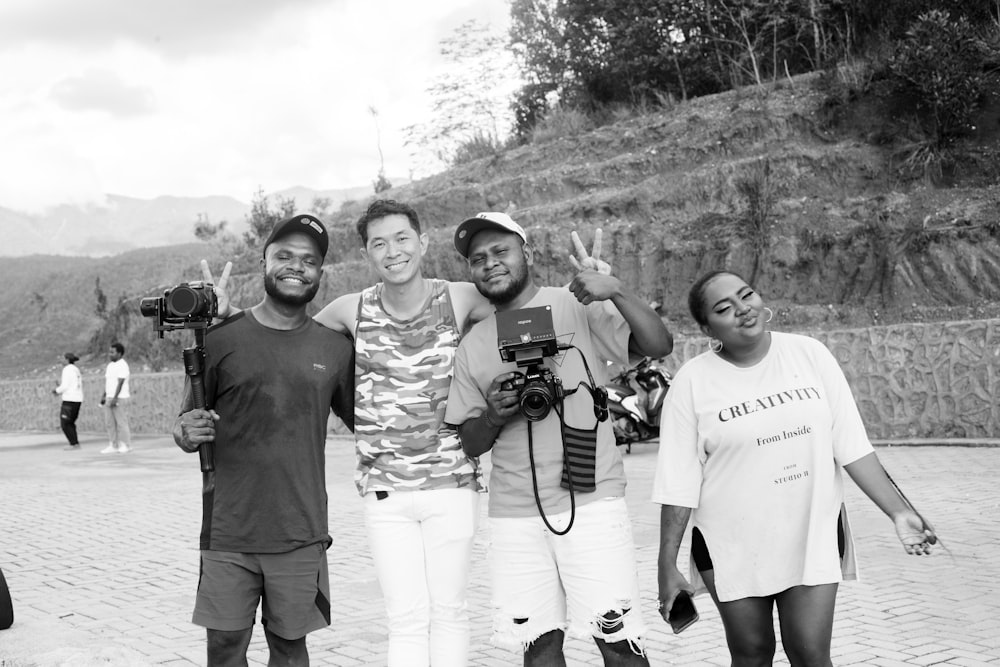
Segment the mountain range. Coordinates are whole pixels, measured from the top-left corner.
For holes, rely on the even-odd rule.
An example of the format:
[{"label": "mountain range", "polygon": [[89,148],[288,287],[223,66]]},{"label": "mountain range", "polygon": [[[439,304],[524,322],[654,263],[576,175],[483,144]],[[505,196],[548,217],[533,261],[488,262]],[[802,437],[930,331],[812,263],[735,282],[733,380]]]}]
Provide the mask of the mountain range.
[{"label": "mountain range", "polygon": [[[195,241],[194,226],[200,215],[213,224],[227,221],[226,229],[238,235],[248,229],[247,218],[252,204],[228,196],[185,197],[167,196],[145,199],[109,194],[103,202],[57,205],[38,213],[31,213],[0,207],[0,238],[4,239],[0,252],[0,256],[12,257],[39,254],[72,256],[105,257],[137,249],[190,243]],[[279,199],[293,198],[300,210],[309,210],[315,198],[326,198],[335,211],[343,202],[371,195],[372,185],[348,188],[320,190],[303,187],[295,187],[267,194],[273,204]]]}]

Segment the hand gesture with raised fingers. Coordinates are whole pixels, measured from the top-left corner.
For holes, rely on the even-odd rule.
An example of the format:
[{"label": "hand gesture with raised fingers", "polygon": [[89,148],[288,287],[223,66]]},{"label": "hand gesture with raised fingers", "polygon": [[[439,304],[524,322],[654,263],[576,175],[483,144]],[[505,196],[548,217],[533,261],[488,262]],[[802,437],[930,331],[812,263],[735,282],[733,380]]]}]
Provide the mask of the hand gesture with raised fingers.
[{"label": "hand gesture with raised fingers", "polygon": [[226,290],[232,267],[232,262],[227,262],[220,277],[218,282],[215,282],[207,261],[203,259],[200,264],[204,282],[213,284],[217,302],[217,317],[221,319],[227,318],[230,314],[230,301],[229,296]]},{"label": "hand gesture with raised fingers", "polygon": [[578,271],[593,270],[601,274],[608,275],[611,273],[611,265],[600,259],[602,248],[602,230],[599,228],[595,230],[592,252],[588,253],[579,235],[576,231],[571,232],[571,238],[575,250],[576,256],[570,255],[569,260],[573,267]]}]

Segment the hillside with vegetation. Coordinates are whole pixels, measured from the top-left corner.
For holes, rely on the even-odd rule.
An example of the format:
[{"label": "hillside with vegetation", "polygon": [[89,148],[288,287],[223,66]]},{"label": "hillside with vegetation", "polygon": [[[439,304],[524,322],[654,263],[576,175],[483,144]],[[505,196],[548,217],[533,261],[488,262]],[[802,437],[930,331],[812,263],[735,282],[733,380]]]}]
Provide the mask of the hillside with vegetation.
[{"label": "hillside with vegetation", "polygon": [[[550,106],[518,129],[518,139],[505,142],[469,140],[446,171],[378,194],[410,203],[418,211],[431,240],[425,274],[463,280],[468,271],[452,246],[452,231],[462,219],[483,210],[504,210],[525,226],[536,251],[535,275],[542,284],[563,284],[569,277],[570,230],[590,239],[597,228],[604,230],[604,255],[618,276],[649,301],[657,301],[675,330],[694,332],[685,308],[687,288],[702,272],[723,266],[740,272],[757,285],[775,309],[777,328],[844,328],[901,322],[976,319],[1000,316],[1000,78],[995,26],[977,32],[940,14],[929,14],[900,36],[892,56],[844,57],[814,72],[756,62],[748,84],[684,100],[651,88],[628,104],[595,104],[593,97],[574,106]],[[121,338],[148,369],[179,367],[181,335],[156,342],[150,323],[138,315],[138,297],[160,294],[165,285],[199,277],[196,261],[205,255],[219,269],[225,256],[236,260],[231,287],[235,303],[248,307],[262,296],[258,247],[221,240],[176,250],[168,262],[157,254],[122,256],[149,267],[108,288],[114,259],[101,271],[61,269],[53,276],[45,261],[0,268],[12,278],[19,304],[0,308],[11,330],[1,341],[4,373],[23,374],[50,364],[60,330],[101,361],[108,341]],[[370,284],[375,277],[360,259],[354,223],[370,198],[321,212],[330,225],[332,240],[320,303]],[[250,226],[259,235],[282,212],[258,200]],[[100,316],[94,284],[99,273],[102,289],[112,298]],[[929,74],[939,63],[951,68],[939,77]],[[941,79],[950,82],[944,90],[925,86]],[[71,284],[74,296],[55,295]]]}]

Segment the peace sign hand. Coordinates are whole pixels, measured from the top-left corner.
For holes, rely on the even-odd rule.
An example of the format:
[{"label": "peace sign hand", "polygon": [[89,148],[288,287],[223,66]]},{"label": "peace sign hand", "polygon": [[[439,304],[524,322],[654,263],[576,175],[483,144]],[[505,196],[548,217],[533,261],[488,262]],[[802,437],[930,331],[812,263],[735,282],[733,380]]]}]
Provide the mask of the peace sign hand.
[{"label": "peace sign hand", "polygon": [[230,308],[231,308],[229,296],[226,290],[232,267],[232,262],[227,262],[220,277],[218,283],[215,282],[207,261],[202,259],[200,263],[204,282],[213,284],[217,302],[217,318],[224,319],[231,315]]},{"label": "peace sign hand", "polygon": [[570,255],[569,259],[571,264],[577,271],[592,270],[604,275],[610,275],[611,271],[611,265],[600,259],[602,247],[602,229],[598,228],[595,231],[593,246],[590,254],[588,254],[586,249],[582,242],[578,233],[574,230],[571,234],[571,239],[575,248],[576,256]]}]

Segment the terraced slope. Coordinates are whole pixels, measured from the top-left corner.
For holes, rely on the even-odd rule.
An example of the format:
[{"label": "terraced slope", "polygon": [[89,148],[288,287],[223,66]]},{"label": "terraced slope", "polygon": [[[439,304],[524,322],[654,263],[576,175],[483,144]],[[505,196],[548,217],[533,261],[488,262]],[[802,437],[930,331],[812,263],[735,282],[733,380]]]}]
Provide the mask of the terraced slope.
[{"label": "terraced slope", "polygon": [[[742,90],[694,100],[651,115],[630,119],[580,135],[522,147],[389,191],[388,196],[412,203],[420,213],[432,236],[431,272],[444,277],[463,279],[467,271],[451,246],[451,230],[465,216],[483,210],[506,210],[522,223],[539,252],[536,269],[543,282],[557,284],[570,274],[564,258],[571,228],[586,236],[601,226],[615,272],[649,299],[661,301],[669,317],[684,321],[683,300],[692,279],[707,269],[726,265],[752,277],[778,308],[785,324],[845,326],[898,321],[977,318],[1000,313],[1000,190],[995,172],[998,149],[996,104],[984,111],[983,129],[968,139],[964,150],[982,157],[978,165],[951,173],[949,187],[935,186],[899,171],[900,145],[878,143],[891,110],[860,106],[840,111],[841,123],[830,123],[828,96],[819,90],[817,77],[809,75],[765,92]],[[345,264],[334,269],[335,292],[372,278],[358,267],[353,224],[365,202],[346,205],[332,221]]]}]

